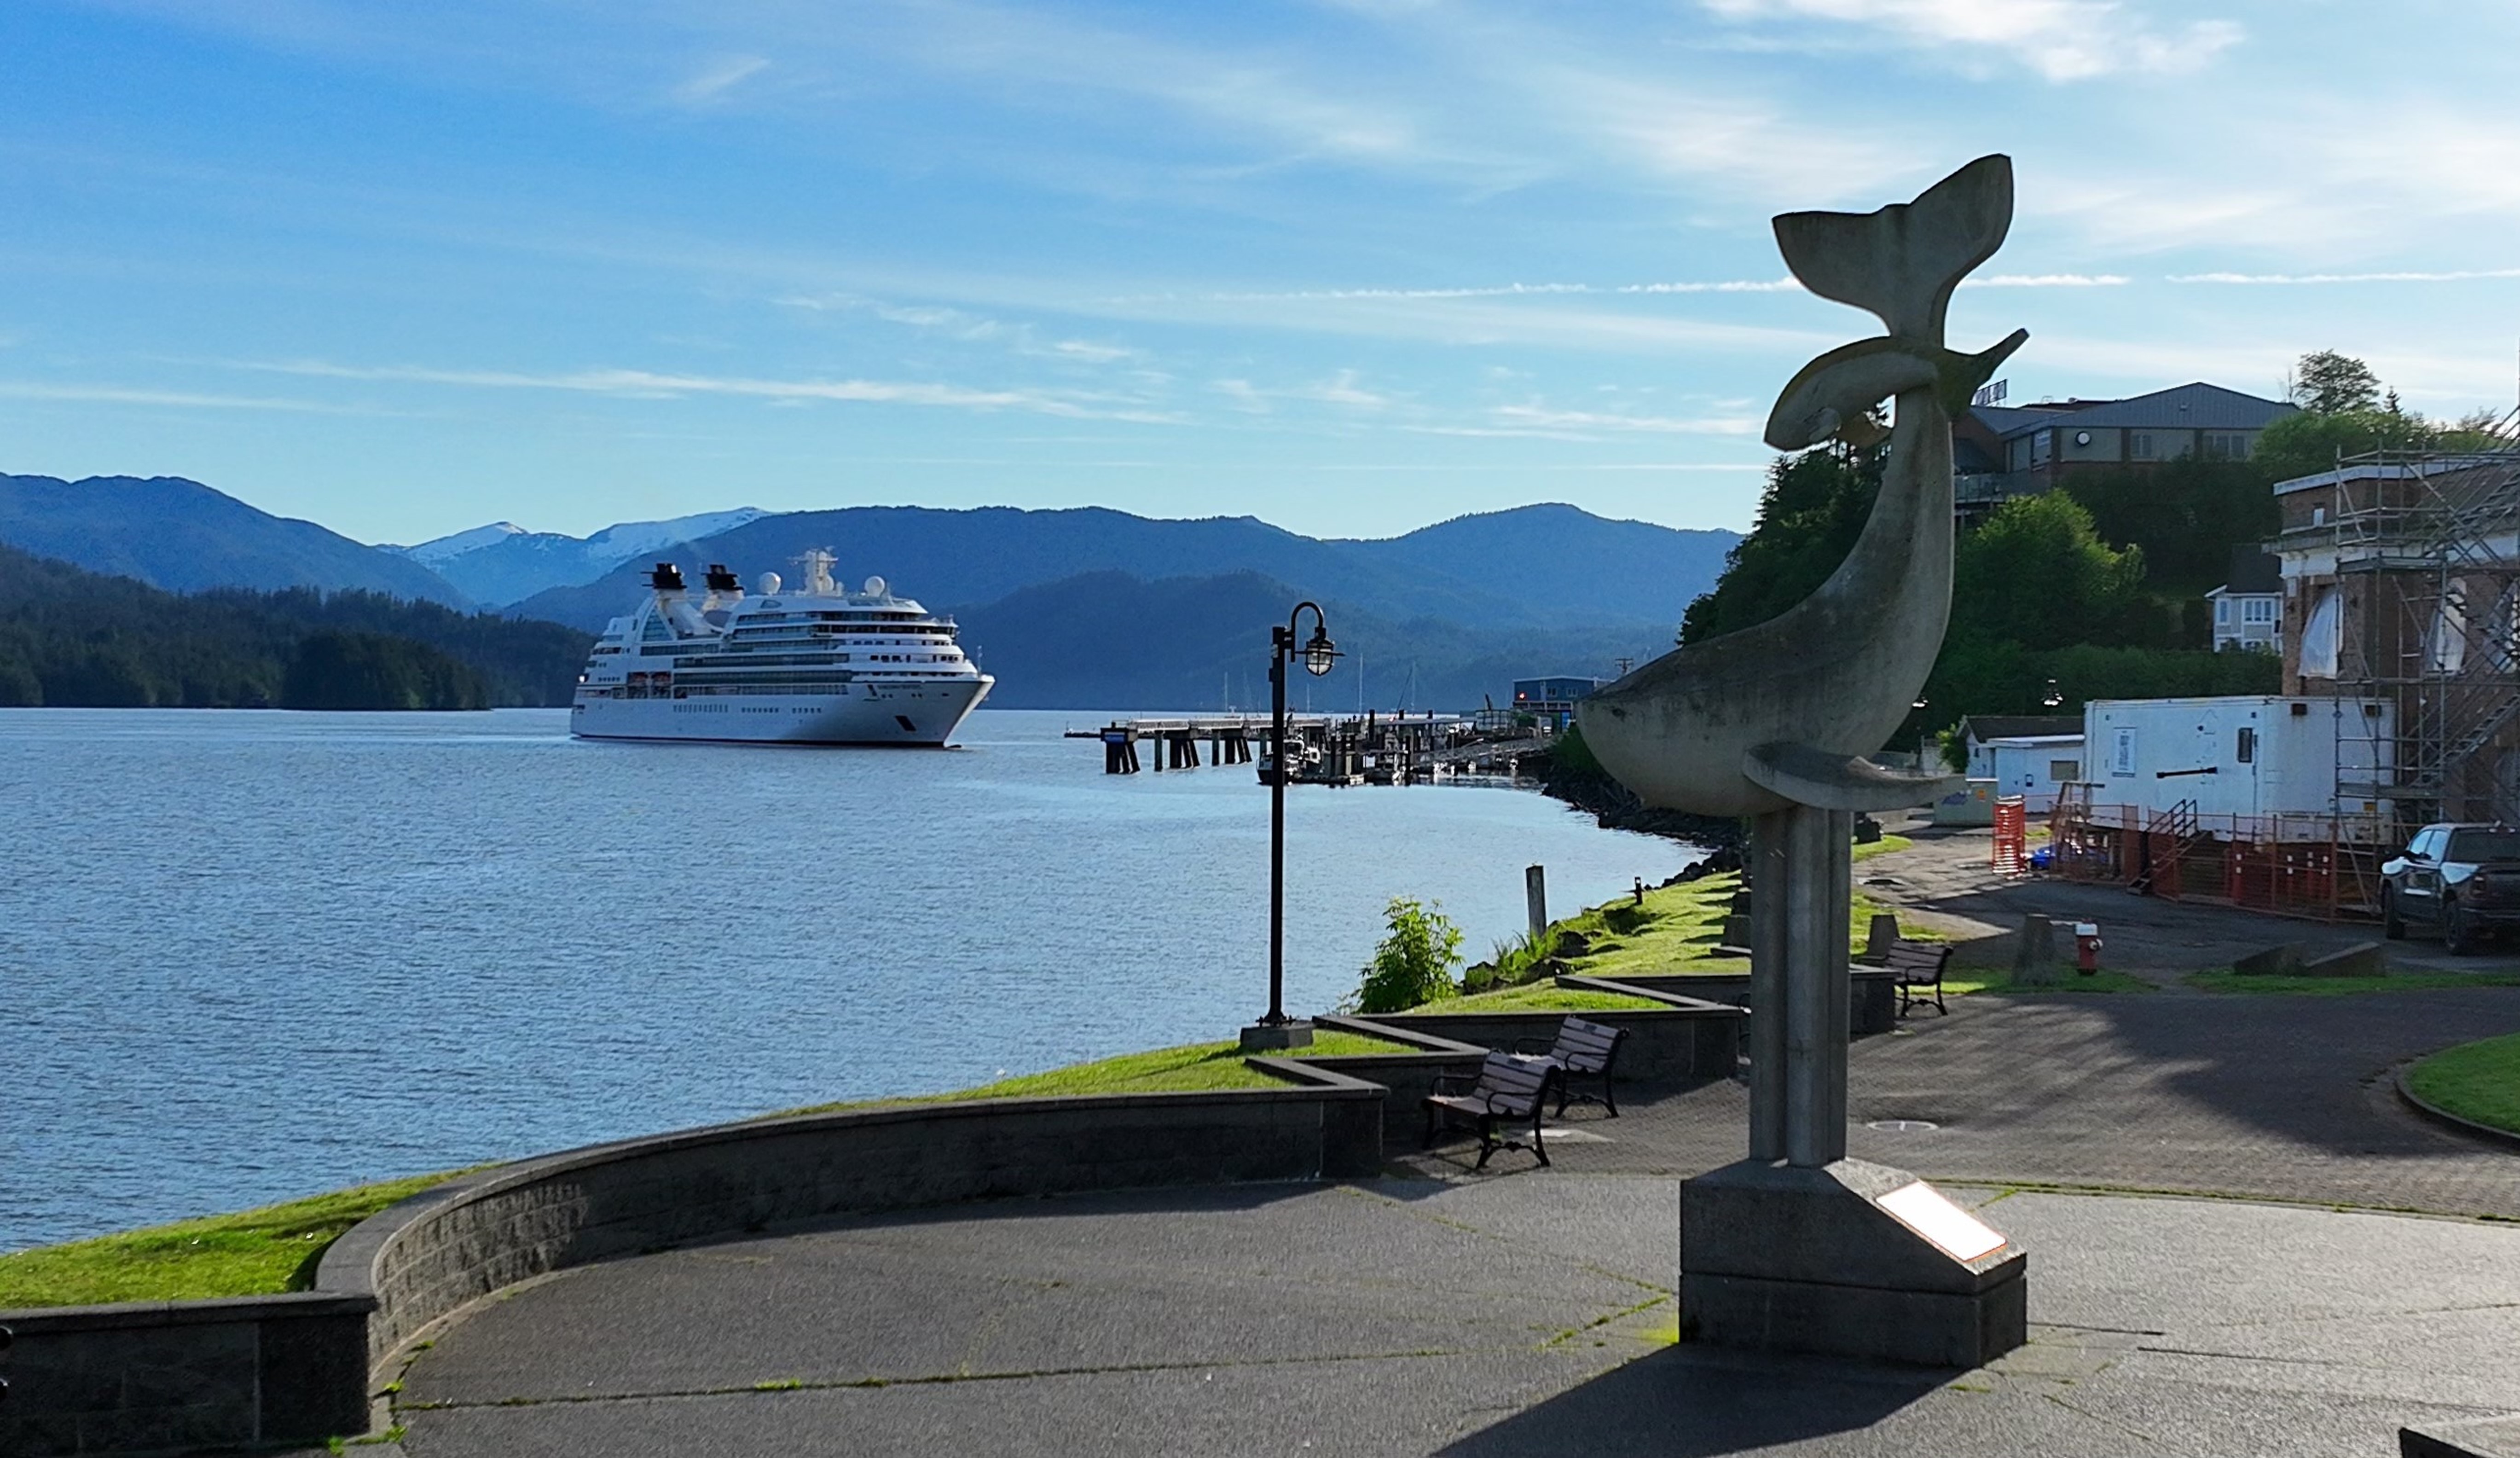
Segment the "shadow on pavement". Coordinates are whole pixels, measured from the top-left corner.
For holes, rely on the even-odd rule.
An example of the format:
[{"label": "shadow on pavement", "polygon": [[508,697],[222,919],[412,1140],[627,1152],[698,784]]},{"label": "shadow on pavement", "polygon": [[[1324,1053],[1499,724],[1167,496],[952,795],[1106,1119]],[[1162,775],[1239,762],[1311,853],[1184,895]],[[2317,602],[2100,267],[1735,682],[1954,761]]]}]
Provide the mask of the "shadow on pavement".
[{"label": "shadow on pavement", "polygon": [[1678,1346],[1626,1364],[1439,1450],[1448,1458],[1511,1458],[1515,1455],[1653,1455],[1657,1458],[1686,1458],[1758,1450],[1870,1427],[1940,1388],[1953,1374],[1937,1370],[1865,1366],[1822,1359],[1709,1351]]}]

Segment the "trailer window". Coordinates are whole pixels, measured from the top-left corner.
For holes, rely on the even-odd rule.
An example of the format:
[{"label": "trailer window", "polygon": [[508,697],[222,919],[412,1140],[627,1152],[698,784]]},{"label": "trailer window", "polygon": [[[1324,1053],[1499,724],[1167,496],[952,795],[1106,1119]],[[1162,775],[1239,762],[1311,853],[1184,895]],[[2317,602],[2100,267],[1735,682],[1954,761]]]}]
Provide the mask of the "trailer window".
[{"label": "trailer window", "polygon": [[2257,746],[2257,730],[2251,727],[2242,727],[2237,729],[2235,751],[2236,761],[2241,764],[2250,764],[2254,762],[2255,750]]},{"label": "trailer window", "polygon": [[2078,780],[2080,775],[2080,762],[2075,760],[2050,760],[2048,767],[2048,776],[2050,780],[2059,783],[2070,783]]}]

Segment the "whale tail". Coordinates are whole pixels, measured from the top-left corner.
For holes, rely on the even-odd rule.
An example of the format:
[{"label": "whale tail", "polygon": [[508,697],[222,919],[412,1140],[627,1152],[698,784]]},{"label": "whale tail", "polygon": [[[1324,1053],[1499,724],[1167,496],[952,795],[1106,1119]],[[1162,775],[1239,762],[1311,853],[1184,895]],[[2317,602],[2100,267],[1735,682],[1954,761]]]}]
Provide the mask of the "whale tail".
[{"label": "whale tail", "polygon": [[1957,419],[1968,409],[1977,390],[1991,378],[1998,368],[2029,338],[2027,329],[2017,329],[1986,351],[1971,355],[1948,355],[1937,376],[1937,396],[1947,412]]},{"label": "whale tail", "polygon": [[2010,158],[1999,153],[1969,162],[1906,204],[1892,204],[1867,214],[1813,211],[1780,214],[1774,219],[1775,237],[1791,273],[1817,295],[1873,312],[1897,335],[1941,346],[1949,298],[1962,278],[1994,254],[2005,238],[2012,213],[2013,190]]}]

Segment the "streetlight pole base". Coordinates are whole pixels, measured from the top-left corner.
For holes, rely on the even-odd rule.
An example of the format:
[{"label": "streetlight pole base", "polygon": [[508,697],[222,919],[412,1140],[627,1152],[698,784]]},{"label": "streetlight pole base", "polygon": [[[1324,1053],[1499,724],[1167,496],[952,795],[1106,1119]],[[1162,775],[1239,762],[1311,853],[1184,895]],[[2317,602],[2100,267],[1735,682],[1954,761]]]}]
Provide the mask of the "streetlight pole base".
[{"label": "streetlight pole base", "polygon": [[1314,1026],[1309,1020],[1290,1020],[1279,1023],[1256,1023],[1240,1030],[1240,1050],[1246,1053],[1279,1051],[1309,1046],[1313,1043]]}]

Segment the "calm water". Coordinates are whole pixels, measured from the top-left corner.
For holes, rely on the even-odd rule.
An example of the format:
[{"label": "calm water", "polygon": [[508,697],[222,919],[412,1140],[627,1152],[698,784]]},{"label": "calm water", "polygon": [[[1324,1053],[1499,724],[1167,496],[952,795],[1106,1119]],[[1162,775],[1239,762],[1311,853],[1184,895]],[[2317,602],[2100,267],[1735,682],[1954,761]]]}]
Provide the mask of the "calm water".
[{"label": "calm water", "polygon": [[[572,743],[562,710],[463,716],[0,710],[0,1251],[334,1187],[829,1100],[944,1089],[1130,1049],[1227,1036],[1265,1007],[1266,797],[1247,767],[1105,778],[1098,745],[1058,737],[1098,715],[983,711],[954,753]],[[1392,895],[1441,900],[1477,956],[1522,923],[1522,866],[1547,863],[1556,907],[1598,901],[1685,864],[1684,847],[1612,831],[1535,794],[1503,788],[1298,789],[1289,796],[1289,1006],[1325,1010],[1352,988]]]}]

